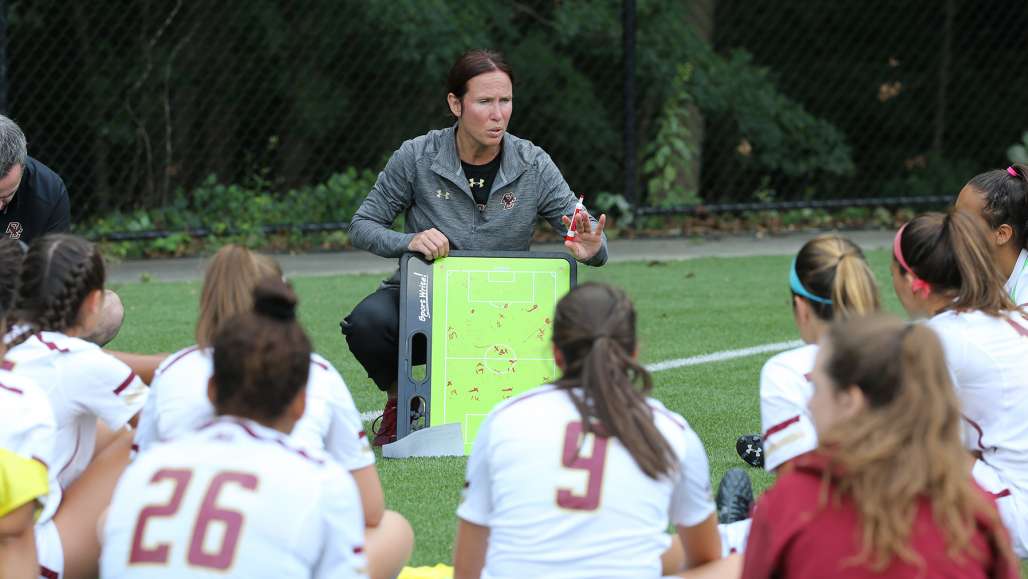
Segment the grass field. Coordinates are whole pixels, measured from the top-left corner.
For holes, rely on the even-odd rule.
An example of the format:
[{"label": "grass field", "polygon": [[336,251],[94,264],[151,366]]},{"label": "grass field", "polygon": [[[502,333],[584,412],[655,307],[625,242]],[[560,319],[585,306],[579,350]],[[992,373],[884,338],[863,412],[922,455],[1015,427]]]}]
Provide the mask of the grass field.
[{"label": "grass field", "polygon": [[[647,363],[796,339],[789,299],[787,273],[791,256],[742,258],[708,258],[676,263],[627,263],[579,269],[579,281],[603,281],[627,289],[637,306],[642,360]],[[685,417],[703,440],[710,459],[712,480],[715,484],[727,468],[744,465],[733,450],[737,435],[759,431],[758,377],[761,366],[771,353],[665,371],[655,374],[655,397]],[[379,468],[389,508],[399,511],[411,521],[417,537],[412,565],[429,565],[450,560],[455,522],[454,514],[463,480],[464,458],[439,459],[379,460]],[[292,279],[301,299],[300,314],[319,352],[334,363],[345,378],[361,411],[380,410],[384,399],[350,354],[339,332],[338,321],[361,299],[375,289],[382,275],[364,275]],[[192,334],[199,288],[198,283],[140,283],[114,286],[126,305],[126,324],[111,348],[142,352],[173,351],[193,343]],[[891,287],[886,251],[868,254],[880,284],[887,310],[901,312]],[[766,473],[750,469],[756,491],[762,491],[773,481]]]}]

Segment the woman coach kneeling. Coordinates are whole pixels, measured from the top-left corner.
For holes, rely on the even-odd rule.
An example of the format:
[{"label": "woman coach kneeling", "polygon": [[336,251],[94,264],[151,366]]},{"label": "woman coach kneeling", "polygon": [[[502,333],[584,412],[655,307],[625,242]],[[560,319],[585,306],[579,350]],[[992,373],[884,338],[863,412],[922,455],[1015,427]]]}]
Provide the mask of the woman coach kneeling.
[{"label": "woman coach kneeling", "polygon": [[[445,257],[451,249],[485,251],[528,251],[537,217],[543,217],[562,234],[574,213],[576,197],[549,156],[540,147],[505,132],[513,109],[513,72],[500,54],[476,49],[461,56],[449,71],[447,102],[457,124],[404,142],[389,160],[373,188],[352,219],[349,232],[353,245],[384,257],[398,257],[408,251],[422,253],[427,260]],[[399,273],[382,283],[378,290],[359,303],[340,325],[350,350],[379,388],[390,395],[374,440],[376,446],[394,441],[396,430],[396,385],[398,358]],[[581,220],[577,225],[579,236],[565,245],[578,261],[597,266],[606,263],[605,216]],[[389,228],[401,213],[405,217],[403,234]],[[415,353],[414,364],[424,364],[424,353]]]}]

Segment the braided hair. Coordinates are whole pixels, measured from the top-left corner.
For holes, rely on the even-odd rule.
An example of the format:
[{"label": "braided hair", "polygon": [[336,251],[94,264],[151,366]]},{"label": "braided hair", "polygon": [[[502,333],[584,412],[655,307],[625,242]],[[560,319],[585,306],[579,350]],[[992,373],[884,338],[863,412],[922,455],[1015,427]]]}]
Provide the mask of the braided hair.
[{"label": "braided hair", "polygon": [[20,274],[25,251],[20,241],[0,236],[0,320],[6,319],[14,304]]},{"label": "braided hair", "polygon": [[80,311],[85,300],[91,292],[104,289],[105,267],[97,246],[80,237],[66,234],[50,234],[37,239],[30,246],[22,265],[14,311],[12,317],[23,329],[13,338],[8,347],[12,348],[39,331],[65,332],[80,323]]},{"label": "braided hair", "polygon": [[628,451],[644,473],[653,479],[673,473],[676,457],[669,443],[654,423],[654,413],[646,398],[653,388],[650,373],[635,360],[636,343],[636,312],[631,302],[622,290],[604,284],[586,283],[572,290],[557,303],[552,340],[566,361],[563,376],[556,383],[557,387],[567,390],[582,419],[583,431],[617,438]]}]

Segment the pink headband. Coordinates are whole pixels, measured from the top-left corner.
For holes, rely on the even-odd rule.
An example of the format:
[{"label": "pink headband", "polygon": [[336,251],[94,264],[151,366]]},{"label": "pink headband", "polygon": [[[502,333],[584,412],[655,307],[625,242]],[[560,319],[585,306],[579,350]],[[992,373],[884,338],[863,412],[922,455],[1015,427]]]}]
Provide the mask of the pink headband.
[{"label": "pink headband", "polygon": [[1008,166],[1007,171],[1010,175],[1015,177],[1019,177],[1019,175],[1017,171],[1013,166]]},{"label": "pink headband", "polygon": [[917,275],[907,263],[902,254],[901,245],[902,235],[908,223],[906,223],[899,228],[893,242],[893,254],[897,261],[904,270],[913,276],[913,280],[911,286],[913,292],[918,295],[925,297],[932,291],[931,284],[920,278]]}]

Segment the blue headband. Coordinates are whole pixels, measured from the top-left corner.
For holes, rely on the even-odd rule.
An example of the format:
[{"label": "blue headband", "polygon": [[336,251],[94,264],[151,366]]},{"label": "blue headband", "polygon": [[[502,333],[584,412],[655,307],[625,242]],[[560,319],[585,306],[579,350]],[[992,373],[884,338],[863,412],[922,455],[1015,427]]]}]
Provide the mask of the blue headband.
[{"label": "blue headband", "polygon": [[832,304],[832,300],[817,296],[808,291],[802,284],[796,270],[796,264],[797,260],[794,256],[791,266],[790,273],[790,285],[791,289],[794,293],[812,301],[823,304],[830,305]]}]

